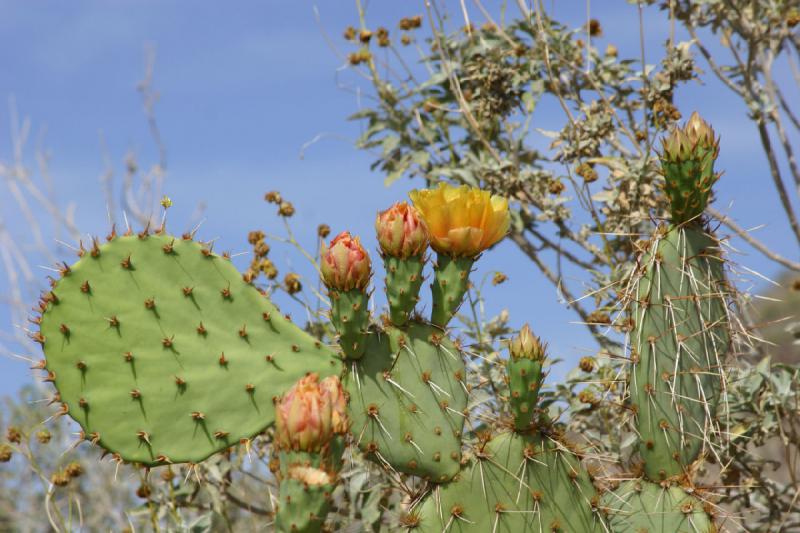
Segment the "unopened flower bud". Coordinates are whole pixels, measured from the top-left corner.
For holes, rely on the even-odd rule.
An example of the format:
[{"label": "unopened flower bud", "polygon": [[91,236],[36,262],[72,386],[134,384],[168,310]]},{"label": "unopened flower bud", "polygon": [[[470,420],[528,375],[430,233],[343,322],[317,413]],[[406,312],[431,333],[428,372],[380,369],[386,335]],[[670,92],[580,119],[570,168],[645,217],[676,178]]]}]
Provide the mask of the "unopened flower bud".
[{"label": "unopened flower bud", "polygon": [[319,383],[317,374],[313,373],[302,378],[285,394],[276,407],[276,437],[278,446],[282,449],[300,451],[317,452],[337,434],[345,432],[347,428],[346,402],[338,377],[332,376]]},{"label": "unopened flower bud", "polygon": [[344,434],[348,431],[347,402],[340,380],[335,376],[329,376],[321,381],[319,387],[322,393],[323,399],[323,404],[330,405],[331,411],[331,428],[334,434]]},{"label": "unopened flower bud", "polygon": [[429,243],[427,230],[415,208],[404,202],[398,202],[386,210],[378,214],[375,225],[379,244],[383,253],[393,257],[406,258],[423,254],[427,248]]},{"label": "unopened flower bud", "polygon": [[526,323],[519,332],[518,336],[513,339],[510,344],[510,355],[516,359],[523,358],[542,361],[545,355],[545,348],[538,337],[535,336],[529,326]]},{"label": "unopened flower bud", "polygon": [[321,254],[321,272],[323,280],[328,288],[340,291],[348,291],[354,289],[365,290],[369,282],[371,271],[371,265],[370,258],[357,237],[352,237],[349,232],[345,231],[335,237],[331,242],[329,247],[323,247]]},{"label": "unopened flower bud", "polygon": [[660,156],[665,181],[664,189],[670,201],[670,207],[673,223],[678,224],[695,220],[703,213],[710,199],[712,186],[720,176],[714,170],[714,164],[719,152],[719,142],[713,130],[695,111],[683,128],[676,128],[666,138],[662,139],[662,152]]},{"label": "unopened flower bud", "polygon": [[716,158],[718,151],[718,140],[712,127],[700,117],[698,113],[694,112],[683,128],[676,128],[666,137],[662,141],[663,152],[661,156],[662,161],[679,162],[694,159],[703,159],[709,154]]}]

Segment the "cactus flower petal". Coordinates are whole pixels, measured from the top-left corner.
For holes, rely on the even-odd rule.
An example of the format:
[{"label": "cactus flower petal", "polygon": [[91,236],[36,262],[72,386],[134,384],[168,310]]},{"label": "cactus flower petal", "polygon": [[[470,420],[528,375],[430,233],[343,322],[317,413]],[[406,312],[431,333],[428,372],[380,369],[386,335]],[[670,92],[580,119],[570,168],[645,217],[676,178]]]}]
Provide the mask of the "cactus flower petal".
[{"label": "cactus flower petal", "polygon": [[510,224],[510,218],[507,199],[476,188],[464,186],[457,187],[446,183],[440,183],[437,188],[411,191],[410,196],[426,225],[430,234],[431,246],[438,252],[457,257],[475,257],[499,241],[507,234]]}]

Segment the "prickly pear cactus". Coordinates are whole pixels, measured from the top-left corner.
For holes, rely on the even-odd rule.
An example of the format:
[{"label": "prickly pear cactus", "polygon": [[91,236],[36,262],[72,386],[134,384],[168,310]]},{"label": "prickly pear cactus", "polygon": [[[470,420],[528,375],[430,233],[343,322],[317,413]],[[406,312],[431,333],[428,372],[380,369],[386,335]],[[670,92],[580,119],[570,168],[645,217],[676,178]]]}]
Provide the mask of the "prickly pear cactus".
[{"label": "prickly pear cactus", "polygon": [[724,262],[720,244],[706,227],[702,215],[710,195],[710,187],[719,178],[712,168],[719,148],[713,130],[695,113],[683,129],[676,129],[664,143],[664,152],[661,156],[667,194],[670,201],[673,225],[659,227],[639,261],[639,268],[634,272],[629,288],[633,295],[632,308],[630,397],[640,438],[639,450],[644,463],[645,473],[650,480],[685,479],[691,474],[690,467],[713,443],[715,436],[720,434],[716,414],[721,389],[724,385],[724,361],[731,343],[728,303],[732,296],[724,275]]},{"label": "prickly pear cactus", "polygon": [[473,449],[473,458],[453,483],[434,489],[434,494],[424,502],[419,510],[404,517],[403,521],[415,531],[428,532],[485,532],[566,531],[576,533],[603,531],[599,515],[595,511],[595,490],[575,454],[554,436],[536,432],[532,435],[511,433],[503,433]]},{"label": "prickly pear cactus", "polygon": [[[718,149],[714,131],[695,116],[665,142],[662,157],[666,194],[671,202],[672,225],[660,227],[640,255],[621,299],[630,316],[628,388],[643,469],[634,464],[617,489],[599,494],[582,462],[583,454],[571,445],[538,396],[545,377],[545,346],[526,325],[510,343],[506,379],[509,395],[498,397],[500,412],[471,419],[465,358],[447,330],[470,288],[470,272],[481,253],[502,239],[511,224],[507,200],[481,190],[446,185],[410,194],[416,207],[400,202],[377,216],[376,227],[386,274],[389,313],[377,322],[368,309],[372,261],[358,239],[343,231],[322,249],[320,271],[332,302],[331,321],[338,334],[339,356],[294,326],[225,260],[194,241],[162,235],[111,236],[109,244],[94,244],[75,265],[62,267],[62,276],[41,302],[40,331],[33,335],[45,348],[47,378],[57,386],[64,410],[82,425],[86,437],[126,460],[148,465],[197,461],[255,435],[277,419],[271,466],[281,488],[274,515],[277,532],[314,532],[324,531],[348,444],[382,467],[397,486],[414,487],[399,523],[406,528],[434,532],[612,531],[715,532],[711,506],[692,481],[700,459],[725,435],[716,414],[724,392],[725,360],[731,341],[730,296],[719,242],[709,231],[702,215],[717,177],[712,168]],[[429,323],[414,315],[429,247],[436,251]]]},{"label": "prickly pear cactus", "polygon": [[676,533],[717,533],[712,520],[705,511],[706,503],[675,486],[664,488],[654,483],[640,480],[632,480],[622,483],[615,491],[604,494],[603,503],[608,514],[608,525],[614,533],[665,532]]},{"label": "prickly pear cactus", "polygon": [[459,472],[461,457],[461,437],[464,425],[467,394],[463,381],[466,371],[460,350],[436,328],[411,321],[408,329],[389,328],[382,332],[373,332],[369,338],[365,357],[349,366],[344,382],[350,397],[351,432],[354,440],[369,458],[395,471],[416,475],[435,482],[448,481]]},{"label": "prickly pear cactus", "polygon": [[128,461],[151,465],[170,462],[196,462],[260,432],[274,421],[273,399],[310,370],[323,376],[338,373],[341,368],[334,353],[292,324],[258,290],[246,283],[231,263],[196,242],[169,235],[117,236],[85,252],[77,263],[63,269],[63,275],[46,298],[41,319],[41,338],[46,356],[46,368],[69,414],[80,424],[87,438]]},{"label": "prickly pear cactus", "polygon": [[723,379],[723,361],[730,344],[728,311],[726,301],[729,296],[723,273],[723,265],[718,242],[699,227],[672,227],[654,238],[649,252],[644,257],[643,274],[636,282],[636,297],[632,309],[634,328],[631,334],[632,351],[631,400],[638,418],[637,427],[640,434],[640,453],[645,463],[645,471],[650,479],[657,480],[684,474],[717,431],[715,415]]}]

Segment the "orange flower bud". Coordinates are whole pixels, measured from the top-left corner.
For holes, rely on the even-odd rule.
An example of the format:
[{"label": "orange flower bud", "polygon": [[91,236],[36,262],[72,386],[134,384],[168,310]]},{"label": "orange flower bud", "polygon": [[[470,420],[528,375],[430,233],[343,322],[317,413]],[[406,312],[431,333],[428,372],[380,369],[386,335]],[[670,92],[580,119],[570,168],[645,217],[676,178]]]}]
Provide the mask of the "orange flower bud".
[{"label": "orange flower bud", "polygon": [[331,413],[331,427],[334,434],[344,434],[348,431],[347,402],[340,380],[335,376],[329,376],[321,381],[319,387],[323,397],[323,404],[330,405]]},{"label": "orange flower bud", "polygon": [[353,289],[364,290],[368,285],[371,273],[371,265],[370,258],[357,237],[353,238],[348,231],[343,231],[331,241],[329,248],[323,246],[321,253],[321,271],[323,280],[328,288],[343,291],[348,291]]},{"label": "orange flower bud", "polygon": [[427,229],[421,220],[415,208],[404,202],[398,202],[386,210],[378,214],[375,225],[379,244],[383,253],[395,257],[406,258],[423,254],[429,243]]},{"label": "orange flower bud", "polygon": [[339,379],[335,376],[328,377],[319,383],[317,374],[313,373],[302,378],[290,388],[276,406],[276,442],[281,449],[312,452],[319,452],[323,446],[329,442],[334,435],[346,432],[347,428],[346,400]]}]

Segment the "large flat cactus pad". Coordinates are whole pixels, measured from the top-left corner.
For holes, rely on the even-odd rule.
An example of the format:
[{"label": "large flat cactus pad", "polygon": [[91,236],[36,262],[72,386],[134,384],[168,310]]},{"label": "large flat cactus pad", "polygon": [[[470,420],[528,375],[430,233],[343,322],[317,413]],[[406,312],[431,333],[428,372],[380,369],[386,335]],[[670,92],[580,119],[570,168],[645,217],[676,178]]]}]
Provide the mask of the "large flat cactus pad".
[{"label": "large flat cactus pad", "polygon": [[87,437],[125,460],[150,465],[166,462],[195,462],[264,430],[274,419],[273,400],[307,372],[329,375],[341,371],[334,352],[292,324],[253,286],[245,282],[231,262],[210,252],[197,242],[161,235],[115,237],[103,246],[96,246],[66,271],[47,298],[40,323],[47,368],[71,416],[81,425]]}]

